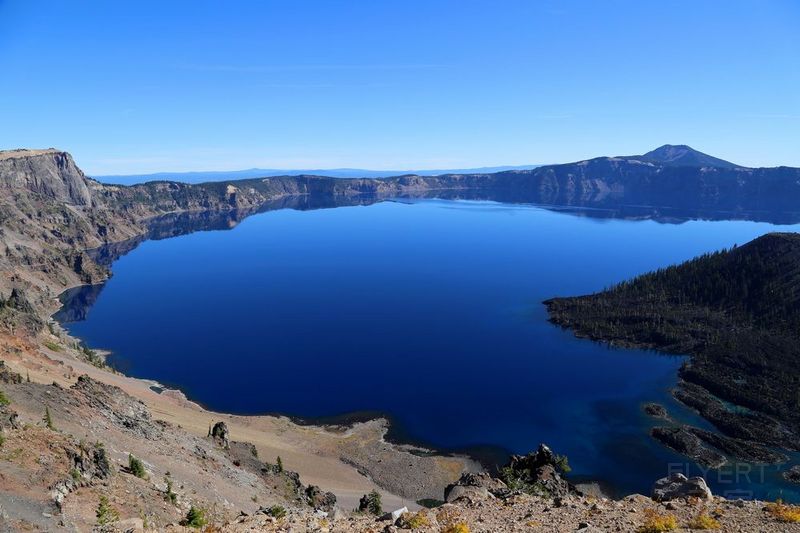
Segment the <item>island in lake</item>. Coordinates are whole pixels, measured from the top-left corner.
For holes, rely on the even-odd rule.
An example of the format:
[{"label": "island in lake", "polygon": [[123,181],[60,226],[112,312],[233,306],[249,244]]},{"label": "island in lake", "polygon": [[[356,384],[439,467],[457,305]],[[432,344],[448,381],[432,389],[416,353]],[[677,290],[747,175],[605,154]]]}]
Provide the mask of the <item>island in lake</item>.
[{"label": "island in lake", "polygon": [[770,233],[740,247],[707,254],[690,261],[640,276],[593,295],[546,300],[551,322],[575,331],[577,335],[617,346],[649,348],[671,353],[692,355],[680,370],[681,381],[673,393],[679,401],[697,411],[719,430],[719,434],[691,426],[654,428],[652,434],[656,439],[708,466],[717,467],[725,463],[726,457],[759,463],[784,463],[788,456],[774,449],[799,451],[800,444],[800,233]]},{"label": "island in lake", "polygon": [[[74,302],[58,315],[62,321],[85,320],[117,260],[145,242],[234,227],[255,214],[291,209],[312,215],[339,206],[383,206],[384,212],[406,200],[483,200],[474,209],[529,209],[535,203],[549,216],[668,222],[673,229],[698,219],[797,222],[800,170],[788,168],[750,169],[684,147],[666,146],[639,156],[605,157],[572,163],[491,173],[349,179],[314,176],[275,176],[197,184],[161,181],[128,186],[104,184],[86,177],[68,154],[54,149],[0,152],[0,213],[3,275],[0,279],[0,430],[2,520],[12,520],[10,528],[90,529],[100,515],[121,527],[174,530],[201,517],[232,531],[303,523],[324,531],[327,520],[359,532],[373,529],[382,510],[412,509],[389,518],[409,530],[424,519],[437,532],[462,521],[500,531],[536,516],[575,530],[588,518],[603,528],[642,525],[669,502],[682,524],[697,519],[696,500],[724,510],[726,520],[746,530],[775,525],[784,507],[767,507],[761,502],[736,503],[714,496],[705,481],[674,476],[660,479],[649,496],[633,496],[612,502],[597,479],[580,479],[561,450],[526,441],[524,449],[489,464],[476,445],[469,455],[406,442],[390,432],[389,421],[371,416],[318,420],[316,425],[278,415],[237,415],[200,406],[177,387],[127,375],[110,366],[104,352],[74,336],[50,317],[61,308],[64,291]],[[719,467],[736,459],[750,463],[780,463],[788,484],[797,477],[790,464],[797,447],[797,236],[771,233],[737,249],[714,253],[634,279],[592,296],[547,300],[551,320],[591,339],[690,356],[674,394],[680,404],[645,406],[652,419],[633,406],[635,431],[655,420],[650,434],[668,447],[652,442],[646,431],[633,432],[613,401],[591,405],[624,429],[615,456],[655,449],[671,458],[683,453],[702,466]],[[201,373],[212,389],[225,390],[223,366],[244,375],[250,367],[235,369],[237,352],[219,351],[215,361],[179,367],[181,374]],[[596,348],[548,325],[539,300],[515,315],[515,331],[541,327],[586,353]],[[303,376],[261,371],[253,376],[264,389],[289,383],[292,394],[306,397],[319,391],[303,389]],[[466,400],[487,377],[486,373],[456,384],[442,405]],[[478,407],[498,409],[484,420],[505,412],[503,401],[533,394],[521,387]],[[437,362],[430,358],[401,376],[408,390]],[[656,355],[628,353],[619,356],[649,358],[673,377],[678,363]],[[546,427],[552,420],[515,417],[509,424]],[[681,404],[699,413],[696,423],[686,423],[676,410]],[[593,369],[611,374],[605,354],[598,354]],[[505,322],[469,323],[471,335]],[[543,391],[563,401],[569,398],[568,386]],[[453,367],[441,366],[432,375],[443,383]],[[136,332],[150,344],[160,329]],[[488,355],[496,361],[503,340],[500,335]],[[610,472],[638,483],[639,472]],[[573,266],[566,252],[553,270]],[[571,368],[589,390],[594,379]],[[165,301],[137,300],[145,306],[166,305]],[[385,389],[380,373],[369,384]],[[503,372],[521,372],[511,363]],[[482,243],[498,243],[487,233]],[[485,518],[485,505],[497,510]],[[500,292],[483,286],[489,297]],[[582,469],[577,453],[572,466]]]}]

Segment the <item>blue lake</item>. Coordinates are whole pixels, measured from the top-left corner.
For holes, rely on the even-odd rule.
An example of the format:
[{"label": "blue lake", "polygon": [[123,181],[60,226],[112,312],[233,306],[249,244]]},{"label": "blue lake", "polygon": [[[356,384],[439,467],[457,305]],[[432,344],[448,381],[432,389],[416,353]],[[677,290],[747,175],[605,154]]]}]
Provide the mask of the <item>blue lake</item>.
[{"label": "blue lake", "polygon": [[[777,227],[769,224],[737,221],[691,221],[675,224],[584,216],[529,206],[467,201],[420,200],[302,211],[277,210],[251,216],[229,231],[207,231],[143,243],[113,264],[114,277],[102,288],[85,320],[66,324],[69,330],[92,346],[113,351],[111,362],[125,372],[181,388],[189,397],[214,410],[246,414],[276,412],[308,418],[367,411],[385,412],[394,419],[399,436],[445,449],[492,447],[523,454],[544,441],[569,458],[575,475],[606,481],[619,493],[648,492],[654,480],[666,474],[670,464],[688,462],[651,439],[646,432],[657,423],[641,412],[642,401],[663,402],[676,418],[702,424],[693,414],[681,409],[668,393],[683,359],[634,350],[615,350],[581,339],[548,323],[542,299],[593,292],[631,276],[737,243],[742,244]],[[750,489],[762,497],[783,489],[785,499],[796,498],[770,467],[762,480],[754,475],[737,483],[709,479],[718,490]]]}]

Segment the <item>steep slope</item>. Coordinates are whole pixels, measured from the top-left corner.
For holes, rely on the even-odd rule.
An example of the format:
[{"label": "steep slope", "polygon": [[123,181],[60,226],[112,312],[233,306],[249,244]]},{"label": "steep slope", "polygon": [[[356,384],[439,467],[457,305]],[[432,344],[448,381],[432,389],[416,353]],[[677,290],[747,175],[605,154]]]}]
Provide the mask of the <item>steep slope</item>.
[{"label": "steep slope", "polygon": [[[0,268],[0,462],[0,532],[24,529],[86,531],[98,522],[95,516],[101,494],[127,523],[122,530],[141,528],[142,521],[160,530],[185,516],[191,504],[206,509],[206,516],[215,522],[228,521],[242,511],[252,512],[263,505],[279,504],[298,509],[329,508],[333,497],[323,490],[303,486],[298,475],[256,458],[256,449],[273,460],[278,455],[302,472],[304,482],[313,481],[337,491],[345,508],[351,509],[363,493],[380,488],[391,506],[412,505],[416,499],[440,497],[446,485],[477,465],[467,458],[439,456],[423,449],[386,443],[387,422],[375,420],[347,427],[305,427],[281,417],[236,417],[211,413],[186,400],[182,393],[110,372],[99,355],[66,334],[48,316],[59,305],[56,296],[66,288],[104,280],[110,274],[104,257],[86,249],[115,242],[121,253],[146,236],[165,237],[176,233],[169,222],[194,224],[194,218],[219,215],[219,224],[235,221],[272,198],[307,198],[325,179],[257,181],[252,187],[227,184],[202,186],[160,183],[134,188],[107,187],[85,177],[68,154],[54,150],[4,152],[0,161]],[[232,441],[206,438],[206,425],[225,416]],[[136,477],[128,464],[129,453],[143,460],[146,480]],[[167,213],[169,217],[153,227],[150,218]],[[166,480],[174,480],[172,497]],[[233,442],[245,435],[248,442]]]},{"label": "steep slope", "polygon": [[680,371],[685,383],[675,395],[679,400],[697,410],[729,437],[794,450],[800,448],[800,395],[797,390],[800,379],[800,233],[775,233],[763,236],[743,246],[703,256],[685,263],[641,276],[594,295],[553,299],[546,302],[552,322],[574,330],[577,335],[618,345],[651,348],[679,354],[691,354],[691,359]]}]

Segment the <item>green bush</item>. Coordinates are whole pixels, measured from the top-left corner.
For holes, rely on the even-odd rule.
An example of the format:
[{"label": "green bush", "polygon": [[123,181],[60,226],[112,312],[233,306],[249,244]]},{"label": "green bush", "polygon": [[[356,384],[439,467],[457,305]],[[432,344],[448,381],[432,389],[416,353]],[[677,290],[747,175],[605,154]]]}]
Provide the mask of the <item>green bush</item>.
[{"label": "green bush", "polygon": [[137,477],[142,479],[146,479],[147,475],[146,470],[142,461],[131,454],[129,454],[129,458],[128,467],[131,473]]},{"label": "green bush", "polygon": [[112,508],[109,504],[108,498],[105,496],[100,496],[99,504],[96,512],[97,524],[102,526],[113,522],[119,519],[119,516],[116,510]]},{"label": "green bush", "polygon": [[2,390],[0,390],[0,407],[4,407],[10,404],[10,400]]},{"label": "green bush", "polygon": [[358,512],[366,512],[373,515],[379,516],[383,514],[381,495],[375,489],[368,494],[365,495],[360,498]]},{"label": "green bush", "polygon": [[98,368],[103,368],[105,365],[105,360],[101,357],[93,350],[84,345],[81,349],[87,361],[94,366]]},{"label": "green bush", "polygon": [[46,407],[45,414],[43,418],[43,420],[47,428],[51,430],[55,430],[54,424],[49,409],[49,407]]},{"label": "green bush", "polygon": [[205,510],[191,506],[185,518],[184,523],[185,526],[195,528],[200,528],[206,525],[207,521],[205,517]]},{"label": "green bush", "polygon": [[278,519],[282,518],[286,516],[286,510],[283,506],[279,505],[275,505],[270,507],[267,511],[268,515]]},{"label": "green bush", "polygon": [[567,473],[571,472],[571,468],[569,464],[567,456],[561,455],[556,454],[554,458],[554,466],[562,473]]},{"label": "green bush", "polygon": [[177,503],[177,494],[172,490],[173,484],[170,478],[165,478],[166,483],[165,500],[169,502],[174,505]]}]

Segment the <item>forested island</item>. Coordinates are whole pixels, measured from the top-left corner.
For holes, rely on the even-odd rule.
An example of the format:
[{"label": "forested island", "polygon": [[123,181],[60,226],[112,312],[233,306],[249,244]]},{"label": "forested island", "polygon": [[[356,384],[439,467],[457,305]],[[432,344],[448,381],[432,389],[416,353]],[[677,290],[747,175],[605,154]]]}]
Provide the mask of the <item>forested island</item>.
[{"label": "forested island", "polygon": [[576,335],[622,347],[638,347],[691,356],[680,370],[681,382],[673,394],[678,400],[697,411],[720,431],[722,435],[712,434],[693,428],[655,428],[652,435],[665,444],[710,466],[718,466],[725,461],[719,454],[754,462],[780,462],[786,458],[768,447],[796,451],[800,443],[800,250],[800,233],[771,233],[742,246],[704,255],[679,265],[657,270],[592,295],[552,299],[545,302],[552,322],[574,331]]}]

